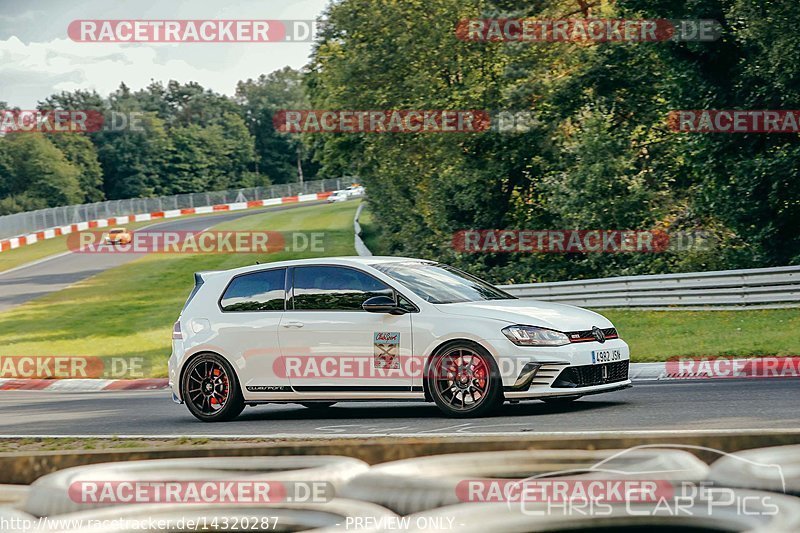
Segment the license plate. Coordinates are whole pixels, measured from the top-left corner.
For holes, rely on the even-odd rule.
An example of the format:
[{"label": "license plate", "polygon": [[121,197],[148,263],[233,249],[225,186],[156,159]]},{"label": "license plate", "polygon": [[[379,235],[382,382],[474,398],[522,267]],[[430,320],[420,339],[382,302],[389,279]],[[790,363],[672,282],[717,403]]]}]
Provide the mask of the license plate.
[{"label": "license plate", "polygon": [[592,364],[599,364],[622,360],[621,359],[621,354],[620,350],[616,349],[610,350],[600,350],[592,351]]}]

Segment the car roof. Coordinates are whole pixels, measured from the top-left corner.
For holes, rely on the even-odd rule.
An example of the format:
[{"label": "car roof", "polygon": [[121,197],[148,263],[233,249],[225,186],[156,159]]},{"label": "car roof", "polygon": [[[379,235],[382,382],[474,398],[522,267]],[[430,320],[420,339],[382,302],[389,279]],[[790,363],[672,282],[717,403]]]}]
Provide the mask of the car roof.
[{"label": "car roof", "polygon": [[202,272],[203,275],[208,275],[225,274],[231,276],[243,273],[271,268],[277,268],[295,266],[324,265],[359,266],[398,263],[419,262],[432,263],[432,261],[417,258],[386,256],[342,256],[338,257],[327,257],[281,261],[275,262],[255,264],[223,271],[218,271]]}]

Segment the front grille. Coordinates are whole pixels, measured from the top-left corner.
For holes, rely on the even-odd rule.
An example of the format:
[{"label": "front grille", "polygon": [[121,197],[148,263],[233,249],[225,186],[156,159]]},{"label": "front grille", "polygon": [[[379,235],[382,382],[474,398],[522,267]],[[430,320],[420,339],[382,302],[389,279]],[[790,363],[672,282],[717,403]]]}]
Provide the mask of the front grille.
[{"label": "front grille", "polygon": [[[583,330],[581,331],[575,331],[566,333],[571,343],[590,342],[595,342],[596,340],[592,333],[592,330]],[[615,339],[619,338],[617,330],[614,327],[610,328],[601,329],[606,339]]]},{"label": "front grille", "polygon": [[[624,381],[628,379],[629,366],[629,360],[608,363],[596,365],[588,365],[568,367],[562,371],[552,386],[554,388],[572,388],[592,386]],[[606,368],[606,377],[603,376],[603,369]]]}]

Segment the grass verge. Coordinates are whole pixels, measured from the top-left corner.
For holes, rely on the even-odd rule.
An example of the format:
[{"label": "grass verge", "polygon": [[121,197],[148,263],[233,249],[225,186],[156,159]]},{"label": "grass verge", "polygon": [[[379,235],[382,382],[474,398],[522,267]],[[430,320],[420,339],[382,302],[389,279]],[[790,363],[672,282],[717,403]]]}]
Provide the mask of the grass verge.
[{"label": "grass verge", "polygon": [[[43,240],[30,245],[0,252],[0,274],[8,270],[42,259],[69,251],[67,241],[70,235],[65,235]],[[217,215],[230,214],[229,210],[213,214],[206,214],[186,215],[178,218],[164,219],[158,219],[151,221],[133,222],[125,224],[120,224],[114,227],[124,227],[130,230],[135,230],[172,221],[183,220],[196,217],[207,217],[212,218]],[[112,228],[106,227],[89,230],[93,232],[97,231],[104,232]]]},{"label": "grass verge", "polygon": [[623,339],[630,345],[632,360],[641,362],[650,361],[663,361],[674,356],[737,356],[742,357],[772,355],[800,355],[800,340],[796,334],[800,329],[800,309],[782,309],[715,311],[656,311],[607,309],[599,311],[614,323]]},{"label": "grass verge", "polygon": [[145,357],[147,374],[153,377],[166,377],[172,325],[193,285],[193,273],[197,271],[227,269],[252,264],[256,261],[265,262],[320,256],[354,255],[353,218],[357,201],[295,208],[290,210],[257,214],[217,225],[214,229],[237,230],[261,229],[275,231],[324,232],[324,252],[279,252],[267,255],[247,254],[180,255],[154,254],[110,270],[66,288],[0,314],[0,355],[47,355]]}]

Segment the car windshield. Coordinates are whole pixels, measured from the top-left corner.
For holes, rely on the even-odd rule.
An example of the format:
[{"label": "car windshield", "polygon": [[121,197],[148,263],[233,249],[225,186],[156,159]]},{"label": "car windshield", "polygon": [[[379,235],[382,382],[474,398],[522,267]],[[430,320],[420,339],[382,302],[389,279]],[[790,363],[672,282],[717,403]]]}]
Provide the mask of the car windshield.
[{"label": "car windshield", "polygon": [[373,264],[372,266],[402,284],[418,296],[433,304],[444,304],[476,301],[510,299],[516,299],[511,295],[506,293],[488,283],[448,265],[421,262],[419,263],[401,263]]}]

